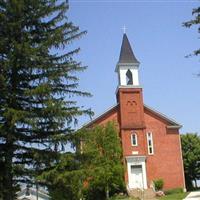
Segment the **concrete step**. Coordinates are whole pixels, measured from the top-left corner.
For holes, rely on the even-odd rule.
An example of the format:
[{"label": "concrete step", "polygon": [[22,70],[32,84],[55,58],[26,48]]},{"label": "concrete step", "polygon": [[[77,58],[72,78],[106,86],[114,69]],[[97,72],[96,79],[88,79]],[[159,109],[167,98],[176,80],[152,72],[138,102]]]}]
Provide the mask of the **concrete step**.
[{"label": "concrete step", "polygon": [[130,197],[133,197],[138,198],[144,200],[156,200],[154,191],[153,190],[149,188],[149,189],[142,190],[140,189],[128,189],[128,193]]}]

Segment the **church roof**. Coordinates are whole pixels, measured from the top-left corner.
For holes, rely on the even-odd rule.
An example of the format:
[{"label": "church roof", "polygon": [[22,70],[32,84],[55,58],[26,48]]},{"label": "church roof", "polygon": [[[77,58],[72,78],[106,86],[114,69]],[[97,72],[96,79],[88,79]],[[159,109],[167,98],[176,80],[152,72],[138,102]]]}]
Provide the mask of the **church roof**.
[{"label": "church roof", "polygon": [[164,114],[158,111],[153,108],[150,107],[146,105],[144,105],[144,109],[148,110],[152,113],[153,113],[159,117],[167,121],[170,125],[166,127],[169,128],[180,128],[183,126],[181,125],[173,119],[170,118]]},{"label": "church roof", "polygon": [[122,42],[120,54],[119,61],[118,63],[139,63],[139,62],[136,58],[133,52],[127,36],[125,33],[124,33]]},{"label": "church roof", "polygon": [[[149,111],[169,123],[170,124],[166,127],[170,129],[172,128],[173,130],[173,128],[178,129],[182,127],[179,123],[172,119],[168,117],[162,113],[146,105],[144,105],[144,109],[148,110]],[[109,113],[117,109],[119,104],[116,104],[110,108],[103,113],[99,115],[94,118],[89,122],[83,125],[83,127],[89,127],[100,119],[107,115]]]},{"label": "church roof", "polygon": [[107,110],[100,114],[96,116],[92,119],[90,119],[92,120],[88,122],[84,124],[83,123],[83,127],[88,127],[93,124],[97,121],[105,116],[109,113],[117,109],[117,108],[119,104],[116,104],[111,107],[107,109]]}]

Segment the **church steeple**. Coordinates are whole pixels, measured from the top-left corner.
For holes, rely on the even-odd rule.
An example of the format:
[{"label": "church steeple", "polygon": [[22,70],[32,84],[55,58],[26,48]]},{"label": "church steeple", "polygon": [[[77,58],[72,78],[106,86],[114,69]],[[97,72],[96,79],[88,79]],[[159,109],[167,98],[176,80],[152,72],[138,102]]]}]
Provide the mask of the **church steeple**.
[{"label": "church steeple", "polygon": [[139,61],[136,58],[133,52],[127,36],[128,35],[124,34],[123,37],[121,48],[119,60],[118,64],[119,63],[138,63],[139,65]]},{"label": "church steeple", "polygon": [[133,52],[127,36],[124,32],[120,54],[118,64],[117,62],[116,70],[114,70],[118,73],[119,81],[119,87],[138,87],[139,85],[139,79],[138,74],[139,62],[136,58]]},{"label": "church steeple", "polygon": [[119,105],[120,113],[120,119],[121,129],[125,130],[129,129],[131,130],[135,130],[144,129],[145,125],[144,118],[144,109],[143,100],[142,89],[139,84],[139,77],[138,73],[139,67],[139,62],[136,58],[133,52],[130,44],[126,34],[124,32],[121,48],[119,59],[119,60],[116,67],[116,71],[118,74],[119,79],[119,83],[118,88],[116,93],[117,101]]}]

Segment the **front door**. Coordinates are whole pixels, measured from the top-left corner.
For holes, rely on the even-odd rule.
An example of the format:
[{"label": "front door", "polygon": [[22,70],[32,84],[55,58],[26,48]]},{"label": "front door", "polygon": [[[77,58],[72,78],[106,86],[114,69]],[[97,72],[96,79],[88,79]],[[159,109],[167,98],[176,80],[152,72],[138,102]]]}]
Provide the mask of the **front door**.
[{"label": "front door", "polygon": [[129,187],[132,188],[144,188],[143,181],[142,166],[143,165],[131,165],[129,181]]}]

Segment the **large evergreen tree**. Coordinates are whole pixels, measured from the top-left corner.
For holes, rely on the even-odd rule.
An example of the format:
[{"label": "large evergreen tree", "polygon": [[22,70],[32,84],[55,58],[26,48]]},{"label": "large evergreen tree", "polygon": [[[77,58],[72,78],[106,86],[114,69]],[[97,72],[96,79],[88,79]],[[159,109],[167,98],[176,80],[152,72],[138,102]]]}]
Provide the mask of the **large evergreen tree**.
[{"label": "large evergreen tree", "polygon": [[55,165],[49,170],[43,173],[42,175],[38,177],[40,181],[43,181],[47,183],[49,194],[50,195],[52,200],[79,200],[83,198],[84,182],[87,178],[88,177],[88,173],[87,171],[88,167],[87,163],[89,158],[84,156],[82,153],[82,155],[77,152],[75,153],[68,152],[63,154],[62,154],[56,165]]},{"label": "large evergreen tree", "polygon": [[78,79],[76,73],[85,69],[81,64],[73,59],[74,55],[79,52],[79,48],[75,49],[70,49],[69,44],[86,32],[81,32],[78,27],[69,22],[66,15],[68,8],[68,3],[64,0],[0,0],[0,159],[1,181],[0,188],[3,195],[3,200],[13,200],[16,192],[16,185],[20,182],[34,181],[33,177],[48,169],[54,162],[62,146],[68,141],[68,137],[72,131],[72,123],[76,121],[77,117],[83,114],[90,114],[89,110],[80,108],[76,102],[75,95],[84,96],[90,96],[90,94],[78,90]]}]

